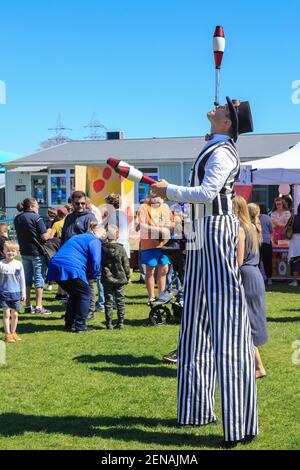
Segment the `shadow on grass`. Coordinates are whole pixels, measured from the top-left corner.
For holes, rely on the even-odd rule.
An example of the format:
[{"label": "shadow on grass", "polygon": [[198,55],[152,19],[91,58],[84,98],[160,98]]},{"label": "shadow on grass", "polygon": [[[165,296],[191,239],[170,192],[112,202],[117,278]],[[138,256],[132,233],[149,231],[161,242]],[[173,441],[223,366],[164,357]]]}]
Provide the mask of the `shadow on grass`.
[{"label": "shadow on grass", "polygon": [[126,305],[128,306],[137,305],[143,307],[145,307],[146,306],[147,308],[147,303],[145,302],[141,302],[143,301],[137,302],[139,301],[135,302],[130,300],[126,300]]},{"label": "shadow on grass", "polygon": [[271,318],[267,318],[267,321],[271,323],[291,323],[300,322],[300,316],[298,317],[287,317]]},{"label": "shadow on grass", "polygon": [[94,356],[90,355],[84,355],[73,358],[73,360],[81,363],[87,363],[94,364],[102,362],[107,363],[125,366],[139,365],[143,364],[148,365],[154,365],[161,364],[161,361],[154,357],[155,356],[150,356],[136,357],[132,355],[98,355]]},{"label": "shadow on grass", "polygon": [[108,372],[119,375],[127,377],[146,377],[153,376],[167,378],[177,378],[177,368],[173,368],[172,366],[165,367],[161,366],[162,367],[102,367],[92,367],[91,370],[97,372]]},{"label": "shadow on grass", "polygon": [[133,327],[139,327],[143,326],[146,327],[150,326],[149,320],[148,318],[140,319],[128,319],[128,321],[125,317],[125,326],[127,325]]},{"label": "shadow on grass", "polygon": [[[102,439],[111,439],[126,442],[139,442],[145,444],[159,444],[160,446],[181,447],[185,446],[192,449],[201,448],[218,448],[221,437],[212,434],[204,436],[199,436],[192,434],[180,429],[176,429],[176,425],[175,420],[160,419],[139,417],[88,417],[68,416],[62,417],[48,416],[39,416],[25,415],[14,413],[5,413],[0,416],[0,435],[4,437],[12,437],[29,433],[60,434],[84,438],[90,437],[93,438],[98,437]],[[163,432],[154,429],[158,427],[163,427],[170,428]]]},{"label": "shadow on grass", "polygon": [[126,294],[126,299],[141,299],[145,301],[146,303],[148,300],[148,299],[147,295],[130,295]]},{"label": "shadow on grass", "polygon": [[[26,323],[22,324],[21,321],[18,325],[18,333],[23,334],[29,334],[54,331],[60,332],[63,332],[67,334],[71,334],[70,332],[66,332],[65,327],[65,326],[62,320],[61,321],[61,325],[46,324],[34,323]],[[93,325],[92,328],[93,331],[102,331],[103,329],[102,327]]]},{"label": "shadow on grass", "polygon": [[273,284],[272,286],[266,286],[266,292],[270,292],[268,293],[275,292],[275,293],[278,292],[288,294],[299,294],[300,292],[300,287],[297,288],[288,286],[289,285],[282,285],[284,284],[277,285]]},{"label": "shadow on grass", "polygon": [[64,331],[64,325],[47,325],[35,323],[28,323],[24,324],[20,323],[18,325],[18,333],[23,334],[39,333],[43,332],[56,331]]}]

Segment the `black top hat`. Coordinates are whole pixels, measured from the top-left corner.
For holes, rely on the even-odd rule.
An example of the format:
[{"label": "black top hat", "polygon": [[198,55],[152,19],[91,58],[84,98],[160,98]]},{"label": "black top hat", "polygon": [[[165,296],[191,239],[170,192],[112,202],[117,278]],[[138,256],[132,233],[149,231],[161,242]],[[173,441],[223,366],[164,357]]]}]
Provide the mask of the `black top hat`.
[{"label": "black top hat", "polygon": [[236,100],[232,101],[229,97],[226,97],[231,118],[233,131],[233,138],[236,143],[239,135],[244,133],[253,132],[254,129],[252,115],[249,101],[243,102]]}]

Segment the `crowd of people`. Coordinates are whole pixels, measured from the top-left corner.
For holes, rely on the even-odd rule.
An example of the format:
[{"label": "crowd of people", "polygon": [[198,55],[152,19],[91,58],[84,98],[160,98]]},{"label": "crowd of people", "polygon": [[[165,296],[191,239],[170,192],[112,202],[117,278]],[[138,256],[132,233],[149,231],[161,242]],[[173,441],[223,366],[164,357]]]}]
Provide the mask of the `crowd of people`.
[{"label": "crowd of people", "polygon": [[[53,313],[43,305],[43,293],[46,282],[48,290],[52,290],[53,282],[58,284],[56,299],[66,302],[65,329],[81,334],[90,331],[86,323],[93,319],[97,309],[105,313],[107,330],[113,329],[112,312],[115,302],[117,307],[118,317],[116,328],[123,329],[125,314],[125,295],[124,286],[129,282],[131,273],[129,262],[130,251],[129,246],[129,223],[126,215],[120,208],[120,199],[118,195],[112,194],[107,197],[107,211],[102,212],[87,198],[85,193],[76,191],[71,197],[68,205],[57,210],[50,208],[48,212],[48,219],[44,220],[39,213],[39,204],[35,198],[27,198],[17,206],[19,214],[15,217],[14,224],[17,241],[10,241],[7,223],[0,223],[0,306],[4,312],[5,341],[11,343],[22,340],[16,334],[17,318],[21,308],[21,301],[25,301],[25,314],[47,316]],[[35,289],[35,306],[31,304],[32,285]],[[98,302],[96,298],[95,281],[98,288]],[[21,261],[15,260],[19,255]]]}]

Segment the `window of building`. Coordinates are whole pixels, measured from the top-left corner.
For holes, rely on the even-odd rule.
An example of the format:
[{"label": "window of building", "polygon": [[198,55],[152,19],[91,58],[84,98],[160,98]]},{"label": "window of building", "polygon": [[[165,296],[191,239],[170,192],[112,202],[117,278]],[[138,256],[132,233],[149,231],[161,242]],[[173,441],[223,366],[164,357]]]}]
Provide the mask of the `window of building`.
[{"label": "window of building", "polygon": [[67,204],[68,199],[71,194],[75,191],[75,169],[61,169],[53,169],[50,171],[49,182],[49,198],[51,206],[59,206]]},{"label": "window of building", "polygon": [[[136,183],[135,198],[135,202],[140,205],[141,201],[145,200],[148,194],[149,190],[149,185],[147,185],[143,183]],[[143,172],[146,175],[152,178],[157,181],[158,181],[159,177],[159,171],[157,167],[150,168],[144,167],[146,168],[139,168],[139,170]]]},{"label": "window of building", "polygon": [[67,180],[66,176],[51,176],[51,205],[63,205],[67,203]]}]

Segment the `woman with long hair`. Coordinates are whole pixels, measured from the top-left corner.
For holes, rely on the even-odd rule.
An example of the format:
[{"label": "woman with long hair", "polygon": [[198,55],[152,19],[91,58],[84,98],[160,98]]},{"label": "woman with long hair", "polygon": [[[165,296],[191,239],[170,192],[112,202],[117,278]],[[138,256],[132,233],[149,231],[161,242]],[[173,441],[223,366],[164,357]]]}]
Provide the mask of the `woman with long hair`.
[{"label": "woman with long hair", "polygon": [[264,281],[259,268],[261,236],[261,227],[259,228],[258,221],[256,220],[257,225],[253,224],[250,217],[247,203],[243,197],[236,196],[234,200],[234,213],[239,220],[240,224],[240,228],[238,250],[238,262],[241,272],[242,279],[244,287],[252,333],[253,340],[255,347],[256,377],[257,379],[265,377],[267,375],[259,353],[258,347],[263,345],[268,339],[267,323],[266,316],[265,289]]},{"label": "woman with long hair", "polygon": [[274,231],[273,232],[273,243],[278,246],[278,242],[285,239],[283,233],[288,222],[291,216],[291,213],[286,202],[283,198],[279,197],[275,199],[271,217]]}]

